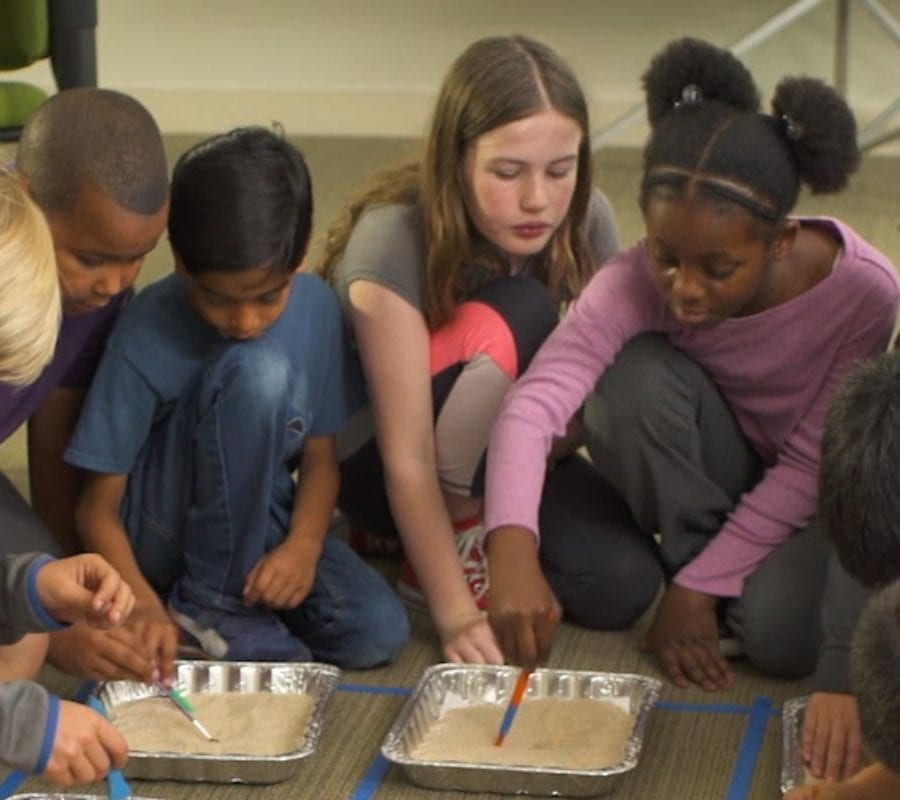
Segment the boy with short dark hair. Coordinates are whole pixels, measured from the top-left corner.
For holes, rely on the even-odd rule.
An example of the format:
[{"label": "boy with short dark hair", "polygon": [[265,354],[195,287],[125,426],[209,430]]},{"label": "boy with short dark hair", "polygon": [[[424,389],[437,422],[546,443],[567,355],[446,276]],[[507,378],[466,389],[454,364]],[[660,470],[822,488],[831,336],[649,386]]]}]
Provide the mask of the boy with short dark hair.
[{"label": "boy with short dark hair", "polygon": [[[129,613],[134,595],[102,558],[92,554],[57,561],[35,552],[22,554],[0,553],[0,763],[39,774],[61,784],[93,780],[104,775],[111,762],[121,766],[126,754],[125,741],[106,720],[90,709],[60,699],[33,681],[47,654],[48,630],[60,630],[65,622],[80,620],[102,627],[119,624]],[[43,214],[29,197],[20,180],[5,169],[0,169],[0,381],[11,387],[27,386],[35,382],[54,356],[61,315],[60,290],[52,238]],[[3,515],[4,535],[10,536],[9,519]]]},{"label": "boy with short dark hair", "polygon": [[180,158],[172,177],[169,231],[177,272],[143,290],[126,310],[109,343],[66,457],[70,462],[92,472],[79,505],[78,521],[84,544],[106,556],[134,587],[137,601],[130,626],[155,656],[164,677],[170,675],[178,637],[173,616],[184,637],[211,657],[233,660],[325,661],[356,669],[391,661],[409,636],[403,605],[380,575],[328,531],[339,481],[333,435],[345,422],[342,322],[335,295],[319,278],[300,272],[311,232],[312,200],[308,173],[302,155],[274,132],[245,127],[200,143]]},{"label": "boy with short dark hair", "polygon": [[[161,134],[149,111],[131,97],[109,89],[77,88],[54,94],[30,118],[19,141],[15,159],[15,172],[47,219],[53,241],[63,317],[54,357],[40,375],[23,387],[0,383],[0,440],[5,440],[27,421],[30,503],[25,500],[6,475],[0,474],[0,553],[43,551],[59,556],[77,551],[74,512],[81,474],[61,459],[107,336],[126,302],[145,255],[154,248],[165,226],[168,204],[168,173]],[[50,659],[63,670],[92,678],[150,678],[152,666],[125,629],[101,633],[79,623],[50,637]],[[5,652],[6,657],[29,659],[27,638]]]}]

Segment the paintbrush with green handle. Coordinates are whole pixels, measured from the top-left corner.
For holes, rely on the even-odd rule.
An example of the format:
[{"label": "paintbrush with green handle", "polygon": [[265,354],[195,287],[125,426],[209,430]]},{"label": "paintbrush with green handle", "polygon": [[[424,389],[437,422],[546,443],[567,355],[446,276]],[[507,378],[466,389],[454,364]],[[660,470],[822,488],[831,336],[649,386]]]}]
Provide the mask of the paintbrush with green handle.
[{"label": "paintbrush with green handle", "polygon": [[193,727],[201,733],[208,741],[213,742],[218,741],[195,716],[195,711],[193,707],[185,697],[176,688],[166,686],[161,680],[154,683],[161,693],[172,701],[191,723]]}]

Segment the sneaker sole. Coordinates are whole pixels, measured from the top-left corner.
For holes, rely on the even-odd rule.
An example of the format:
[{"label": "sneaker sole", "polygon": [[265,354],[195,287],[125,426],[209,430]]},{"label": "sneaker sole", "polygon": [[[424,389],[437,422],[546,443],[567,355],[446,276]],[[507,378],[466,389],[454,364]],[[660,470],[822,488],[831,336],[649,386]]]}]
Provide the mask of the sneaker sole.
[{"label": "sneaker sole", "polygon": [[724,658],[735,659],[743,657],[745,653],[743,645],[740,640],[733,638],[719,639],[719,652]]}]

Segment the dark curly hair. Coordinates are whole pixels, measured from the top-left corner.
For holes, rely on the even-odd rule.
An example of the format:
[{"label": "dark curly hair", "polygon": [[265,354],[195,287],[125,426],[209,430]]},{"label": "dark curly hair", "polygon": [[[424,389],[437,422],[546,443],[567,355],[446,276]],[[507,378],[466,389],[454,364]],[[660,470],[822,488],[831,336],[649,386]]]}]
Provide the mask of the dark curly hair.
[{"label": "dark curly hair", "polygon": [[835,192],[843,188],[860,161],[853,113],[837,92],[817,79],[799,77],[783,79],[775,91],[772,114],[761,113],[759,92],[749,71],[730,51],[697,39],[684,38],[671,42],[651,63],[643,78],[652,137],[645,148],[641,199],[644,204],[653,190],[661,187],[676,192],[700,192],[714,199],[736,202],[761,220],[777,224],[793,209],[803,182],[815,193]]}]

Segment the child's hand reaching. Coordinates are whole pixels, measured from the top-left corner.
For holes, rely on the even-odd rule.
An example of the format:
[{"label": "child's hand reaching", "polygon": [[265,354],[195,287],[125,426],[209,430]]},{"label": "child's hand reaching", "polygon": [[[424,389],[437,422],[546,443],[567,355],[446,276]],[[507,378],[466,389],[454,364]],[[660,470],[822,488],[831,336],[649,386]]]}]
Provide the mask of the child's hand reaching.
[{"label": "child's hand reaching", "polygon": [[107,561],[97,554],[88,553],[47,562],[39,568],[36,579],[37,593],[47,612],[56,619],[63,622],[84,621],[96,628],[107,628],[121,624],[129,616],[134,604],[134,596],[130,587]]},{"label": "child's hand reaching", "polygon": [[524,529],[500,528],[492,533],[488,541],[488,563],[491,589],[488,617],[507,662],[533,669],[546,663],[549,657],[555,629],[562,615],[560,604],[542,571],[533,534]]},{"label": "child's hand reaching", "polygon": [[169,684],[175,680],[174,660],[177,652],[179,637],[178,629],[170,616],[156,596],[149,598],[142,598],[136,607],[127,626],[139,643],[141,652],[151,672],[142,674],[141,679],[147,682],[161,680]]},{"label": "child's hand reaching", "polygon": [[804,715],[802,746],[804,760],[815,777],[834,781],[850,777],[857,772],[861,764],[862,748],[862,735],[856,699],[851,693],[814,692],[811,696]]},{"label": "child's hand reaching", "polygon": [[715,613],[717,598],[672,583],[665,591],[654,620],[644,640],[644,648],[657,652],[668,675],[677,686],[685,689],[693,682],[709,692],[728,688],[733,684],[734,676],[731,666],[719,652],[718,627]]},{"label": "child's hand reaching", "polygon": [[92,709],[70,701],[61,701],[58,722],[51,755],[43,775],[52,782],[64,786],[95,781],[105,776],[111,765],[118,767],[124,766],[127,755],[127,745],[120,732],[103,717]]}]

